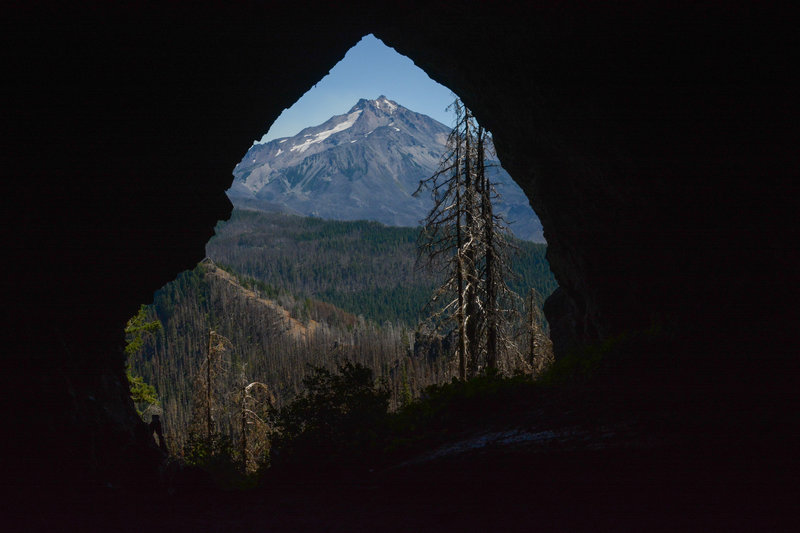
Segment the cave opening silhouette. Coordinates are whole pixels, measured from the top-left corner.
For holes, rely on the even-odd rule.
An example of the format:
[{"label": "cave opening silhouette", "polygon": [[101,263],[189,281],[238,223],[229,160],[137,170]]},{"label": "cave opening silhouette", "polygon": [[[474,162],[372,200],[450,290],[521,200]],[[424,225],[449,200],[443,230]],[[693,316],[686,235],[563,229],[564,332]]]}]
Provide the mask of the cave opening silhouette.
[{"label": "cave opening silhouette", "polygon": [[[544,227],[550,265],[561,287],[546,304],[553,340],[562,354],[580,345],[658,326],[678,331],[672,351],[682,354],[676,374],[694,375],[691,396],[679,385],[674,395],[701,402],[699,425],[721,411],[749,413],[740,424],[749,437],[730,447],[756,450],[764,461],[782,462],[796,438],[785,425],[797,402],[791,381],[797,370],[792,308],[797,300],[797,161],[796,81],[791,79],[794,32],[783,13],[768,6],[600,6],[467,3],[456,13],[447,2],[425,2],[402,9],[376,3],[298,6],[165,7],[156,13],[142,8],[18,6],[7,15],[5,86],[2,169],[8,190],[4,242],[13,274],[3,277],[5,346],[3,388],[14,428],[26,428],[8,442],[6,473],[14,479],[42,482],[155,476],[154,461],[128,398],[120,349],[122,325],[154,290],[199,260],[216,221],[228,218],[231,206],[224,194],[240,150],[259,135],[265,117],[272,120],[326,72],[363,35],[372,33],[459,94],[494,136],[499,157],[532,201]],[[780,488],[764,467],[760,462],[748,479],[760,487]],[[749,515],[755,525],[766,523],[766,506]],[[778,512],[783,498],[757,501]],[[635,388],[635,371],[619,387]],[[703,386],[725,393],[704,398]],[[709,494],[718,487],[709,473]]]}]

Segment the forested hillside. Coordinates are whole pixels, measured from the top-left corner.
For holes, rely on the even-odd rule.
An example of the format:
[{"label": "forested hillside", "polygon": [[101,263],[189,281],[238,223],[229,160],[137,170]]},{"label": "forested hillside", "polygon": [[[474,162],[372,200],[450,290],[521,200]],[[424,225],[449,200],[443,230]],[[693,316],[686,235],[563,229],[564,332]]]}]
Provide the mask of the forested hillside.
[{"label": "forested hillside", "polygon": [[[231,341],[222,355],[222,371],[215,378],[214,420],[223,434],[234,434],[239,390],[247,383],[257,380],[267,385],[279,404],[296,393],[310,365],[332,365],[339,360],[349,359],[369,366],[391,383],[396,397],[400,397],[400,388],[406,387],[411,395],[426,385],[448,377],[447,360],[442,358],[414,357],[409,348],[414,344],[414,331],[404,326],[387,324],[381,326],[341,311],[326,303],[308,299],[299,301],[284,293],[275,300],[240,285],[233,276],[209,262],[204,262],[192,271],[185,272],[157,293],[153,305],[148,307],[148,320],[161,320],[164,329],[146,339],[144,349],[131,358],[131,370],[155,386],[160,399],[171,450],[178,453],[186,440],[199,399],[197,393],[204,378],[202,369],[209,347],[209,332],[213,331]],[[287,305],[294,313],[279,304],[278,300]]]},{"label": "forested hillside", "polygon": [[[440,276],[416,266],[418,228],[389,227],[376,222],[344,222],[235,209],[229,221],[220,223],[207,246],[207,255],[219,265],[225,265],[237,272],[265,283],[265,290],[281,288],[291,293],[325,301],[352,313],[379,322],[399,320],[413,327],[419,320],[435,286],[440,283]],[[524,296],[532,286],[546,298],[557,286],[545,257],[546,245],[515,240],[519,250],[513,261],[513,269],[520,279],[510,280],[511,289]]]},{"label": "forested hillside", "polygon": [[[337,222],[279,214],[269,214],[236,210],[229,221],[221,223],[207,247],[209,258],[158,291],[147,311],[147,320],[159,320],[164,328],[144,339],[144,347],[130,358],[131,372],[157,388],[171,452],[181,453],[202,400],[199,393],[206,375],[203,365],[212,345],[210,331],[226,339],[214,380],[213,419],[218,430],[236,440],[242,387],[253,380],[266,384],[278,405],[295,396],[312,365],[333,368],[338,361],[351,360],[372,368],[380,379],[386,380],[392,393],[391,406],[395,408],[418,394],[427,385],[450,380],[455,374],[448,339],[417,326],[438,278],[432,273],[415,268],[417,229],[386,227],[374,222]],[[556,286],[544,258],[545,246],[520,242],[521,250],[514,267],[521,276],[513,285],[522,295],[531,286],[546,296]],[[519,356],[504,367],[530,371],[524,326],[519,325]]]}]

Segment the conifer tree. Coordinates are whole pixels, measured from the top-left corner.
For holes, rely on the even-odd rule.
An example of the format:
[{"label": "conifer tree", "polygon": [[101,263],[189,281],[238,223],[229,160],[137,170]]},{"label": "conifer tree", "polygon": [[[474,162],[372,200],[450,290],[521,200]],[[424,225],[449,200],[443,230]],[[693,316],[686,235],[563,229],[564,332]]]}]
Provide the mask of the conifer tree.
[{"label": "conifer tree", "polygon": [[[147,311],[145,306],[141,305],[136,315],[129,319],[124,330],[127,342],[124,351],[127,356],[132,356],[144,348],[144,334],[152,335],[163,328],[160,320],[147,321]],[[126,372],[131,398],[140,416],[150,407],[159,403],[158,395],[154,387],[145,381],[143,377],[134,374],[126,360]]]}]

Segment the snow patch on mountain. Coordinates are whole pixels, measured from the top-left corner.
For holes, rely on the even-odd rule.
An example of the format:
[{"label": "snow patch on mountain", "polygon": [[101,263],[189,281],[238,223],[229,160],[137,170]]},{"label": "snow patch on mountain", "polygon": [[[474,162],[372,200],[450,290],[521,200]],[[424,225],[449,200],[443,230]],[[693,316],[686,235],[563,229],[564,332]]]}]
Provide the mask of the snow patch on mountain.
[{"label": "snow patch on mountain", "polygon": [[299,153],[306,151],[312,144],[319,143],[336,133],[343,131],[351,127],[355,122],[361,113],[363,111],[359,110],[347,115],[346,120],[338,124],[331,129],[312,135],[306,135],[306,137],[311,137],[311,138],[302,143],[291,148],[290,151],[296,151]]},{"label": "snow patch on mountain", "polygon": [[393,114],[396,109],[397,109],[397,105],[393,102],[389,100],[385,96],[381,95],[376,102],[376,106],[380,109],[386,108],[390,114]]}]

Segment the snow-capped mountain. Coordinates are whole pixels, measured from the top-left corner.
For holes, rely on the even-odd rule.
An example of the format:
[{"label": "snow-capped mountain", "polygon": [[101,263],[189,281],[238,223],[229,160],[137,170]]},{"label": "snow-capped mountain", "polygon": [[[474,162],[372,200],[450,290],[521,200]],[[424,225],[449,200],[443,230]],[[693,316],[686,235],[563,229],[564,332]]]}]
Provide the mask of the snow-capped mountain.
[{"label": "snow-capped mountain", "polygon": [[[335,116],[318,126],[306,128],[295,136],[254,144],[233,171],[235,178],[228,194],[235,206],[268,211],[281,211],[336,220],[372,220],[395,226],[416,226],[425,218],[433,203],[428,193],[412,197],[420,182],[435,172],[443,155],[450,128],[427,116],[412,111],[381,95],[375,100],[361,99],[348,113]],[[502,196],[495,209],[506,216],[515,235],[526,240],[543,241],[541,225],[529,205],[528,199],[507,173],[499,168],[494,179]]]}]

